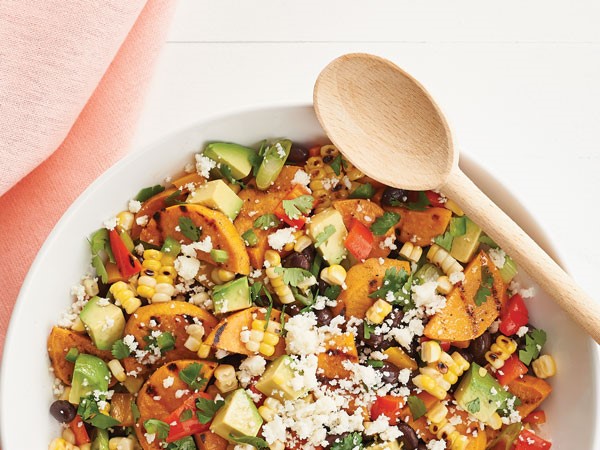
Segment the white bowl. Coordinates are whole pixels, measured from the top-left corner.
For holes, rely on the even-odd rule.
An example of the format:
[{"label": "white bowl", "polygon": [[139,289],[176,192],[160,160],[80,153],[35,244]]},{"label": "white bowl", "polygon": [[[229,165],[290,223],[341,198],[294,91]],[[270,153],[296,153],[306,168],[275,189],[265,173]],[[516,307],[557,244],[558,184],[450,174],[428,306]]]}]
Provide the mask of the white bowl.
[{"label": "white bowl", "polygon": [[[193,125],[169,136],[144,150],[127,156],[90,185],[58,222],[37,256],[22,287],[10,324],[5,346],[0,383],[0,425],[2,432],[2,449],[7,450],[28,450],[45,449],[52,438],[59,434],[59,426],[47,411],[52,401],[52,381],[46,349],[46,339],[51,328],[71,301],[69,293],[70,287],[78,282],[89,263],[89,251],[86,237],[126,205],[141,187],[155,184],[171,174],[178,172],[208,140],[226,140],[252,145],[266,137],[288,137],[295,141],[310,143],[324,140],[322,131],[309,105],[248,111]],[[570,322],[542,291],[538,290],[535,300],[529,302],[533,324],[548,331],[548,341],[545,350],[556,358],[559,373],[551,382],[555,390],[543,406],[548,416],[548,434],[552,437],[555,449],[600,449],[600,435],[596,427],[599,423],[599,371],[597,346]],[[464,155],[461,160],[461,167],[480,187],[547,249],[556,255],[536,222],[509,192],[487,172]]]}]

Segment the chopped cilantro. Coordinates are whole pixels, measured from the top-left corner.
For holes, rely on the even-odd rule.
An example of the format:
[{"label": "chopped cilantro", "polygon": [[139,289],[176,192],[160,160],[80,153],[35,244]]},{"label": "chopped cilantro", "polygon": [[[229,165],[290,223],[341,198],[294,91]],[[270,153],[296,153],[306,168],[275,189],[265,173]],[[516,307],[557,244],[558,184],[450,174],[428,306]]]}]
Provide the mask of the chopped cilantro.
[{"label": "chopped cilantro", "polygon": [[280,315],[280,324],[281,330],[280,332],[281,336],[285,336],[286,331],[285,330],[285,310],[287,305],[284,304],[282,307]]},{"label": "chopped cilantro", "polygon": [[368,365],[375,368],[382,368],[384,364],[383,361],[379,360],[368,359],[367,361],[367,365]]},{"label": "chopped cilantro", "polygon": [[202,233],[200,228],[198,228],[190,218],[186,216],[180,216],[178,222],[181,232],[183,235],[192,241],[198,241]]},{"label": "chopped cilantro", "polygon": [[244,243],[247,247],[251,247],[255,246],[258,242],[258,238],[252,229],[250,229],[245,232],[241,236],[244,241]]},{"label": "chopped cilantro", "polygon": [[282,201],[283,208],[285,213],[289,218],[293,220],[299,218],[303,214],[308,214],[311,210],[313,206],[314,202],[314,198],[310,195],[302,195],[292,199]]},{"label": "chopped cilantro", "polygon": [[415,396],[409,396],[407,402],[410,410],[413,417],[413,420],[417,420],[421,417],[425,415],[426,411],[426,407],[423,401],[419,397]]},{"label": "chopped cilantro", "polygon": [[526,334],[525,339],[525,349],[519,351],[519,358],[525,365],[530,365],[532,361],[538,357],[541,350],[546,341],[547,337],[546,332],[541,329],[534,329]]},{"label": "chopped cilantro", "polygon": [[144,427],[147,432],[151,434],[155,434],[160,439],[166,439],[169,433],[170,429],[170,425],[163,421],[156,419],[149,419],[144,422]]},{"label": "chopped cilantro", "polygon": [[362,433],[354,432],[343,437],[334,442],[331,446],[331,450],[360,450],[364,448],[362,441]]},{"label": "chopped cilantro", "polygon": [[258,437],[250,436],[237,436],[231,433],[229,435],[230,440],[242,444],[247,444],[252,446],[258,449],[264,449],[269,448],[268,443],[263,439]]},{"label": "chopped cilantro", "polygon": [[454,238],[450,232],[446,231],[443,235],[439,235],[434,238],[434,242],[441,247],[448,251],[450,251],[452,246],[452,243]]},{"label": "chopped cilantro", "polygon": [[475,296],[474,301],[477,306],[480,306],[487,301],[488,297],[492,294],[491,289],[493,285],[494,280],[487,266],[483,266],[482,269],[481,280],[481,284]]},{"label": "chopped cilantro", "polygon": [[99,413],[95,415],[87,421],[95,427],[101,429],[106,429],[111,428],[117,426],[121,424],[121,422],[111,416]]},{"label": "chopped cilantro", "polygon": [[167,450],[197,450],[197,448],[193,438],[190,436],[181,439],[170,443],[164,448]]},{"label": "chopped cilantro", "polygon": [[205,424],[211,421],[214,416],[218,410],[225,402],[221,400],[214,401],[200,397],[196,401],[196,406],[197,410],[196,414],[200,423]]},{"label": "chopped cilantro", "polygon": [[253,223],[253,227],[258,229],[267,230],[271,228],[277,228],[281,223],[277,217],[273,214],[265,214],[258,217]]},{"label": "chopped cilantro", "polygon": [[139,191],[135,198],[135,200],[139,201],[140,202],[144,202],[155,195],[165,190],[165,187],[161,185],[155,185],[153,186],[144,188]]},{"label": "chopped cilantro", "polygon": [[259,150],[255,153],[250,154],[250,158],[249,159],[252,166],[253,171],[253,175],[255,178],[264,158],[264,153],[268,147],[267,140],[262,140],[259,144]]},{"label": "chopped cilantro", "polygon": [[322,263],[323,263],[323,259],[320,253],[316,252],[310,271],[312,275],[316,278],[318,277],[320,272]]},{"label": "chopped cilantro", "polygon": [[141,416],[139,409],[137,406],[135,399],[132,399],[131,402],[131,407],[132,415],[134,423],[137,423],[139,419]]},{"label": "chopped cilantro", "polygon": [[336,300],[340,294],[342,289],[342,287],[338,285],[330,285],[329,287],[328,285],[324,291],[324,296],[328,298],[330,300]]},{"label": "chopped cilantro", "polygon": [[371,199],[375,193],[375,189],[372,184],[368,182],[359,186],[353,191],[349,194],[348,198],[353,199]]},{"label": "chopped cilantro", "polygon": [[319,247],[324,243],[335,233],[336,229],[333,225],[327,225],[322,232],[318,233],[316,237],[315,244],[314,243],[315,249]]},{"label": "chopped cilantro", "polygon": [[473,400],[469,402],[466,404],[467,410],[470,414],[475,414],[480,411],[480,401],[479,397],[478,397]]},{"label": "chopped cilantro", "polygon": [[161,349],[161,353],[166,352],[174,348],[175,340],[173,336],[170,332],[161,332],[157,337],[151,335],[153,334],[148,335],[144,337],[144,341],[148,344],[148,347],[153,347]]},{"label": "chopped cilantro", "polygon": [[419,191],[417,195],[417,200],[413,202],[409,202],[405,205],[408,209],[418,211],[422,211],[426,209],[426,207],[430,205],[430,202],[427,196],[424,191]]},{"label": "chopped cilantro", "polygon": [[116,340],[113,344],[111,352],[113,356],[117,359],[123,359],[129,356],[131,352],[130,348],[126,345],[122,339]]},{"label": "chopped cilantro", "polygon": [[342,161],[342,157],[340,153],[330,162],[330,166],[336,175],[337,176],[339,176],[341,172]]},{"label": "chopped cilantro", "polygon": [[387,211],[386,210],[381,217],[377,218],[370,228],[374,235],[379,236],[385,235],[390,228],[397,224],[400,219],[400,215],[398,213]]},{"label": "chopped cilantro", "polygon": [[390,291],[396,300],[398,292],[401,292],[409,278],[408,272],[402,268],[391,267],[386,270],[381,287],[369,295],[370,298],[375,298],[388,299],[388,294]]},{"label": "chopped cilantro", "polygon": [[195,362],[189,365],[183,369],[179,372],[179,378],[183,381],[193,390],[197,390],[201,389],[208,380],[201,376],[201,372],[203,365]]},{"label": "chopped cilantro", "polygon": [[363,337],[365,340],[370,339],[372,333],[374,333],[376,326],[364,320],[363,325]]},{"label": "chopped cilantro", "polygon": [[185,202],[184,201],[180,201],[179,198],[183,193],[179,188],[172,193],[164,199],[164,202],[167,207],[170,206],[185,204]]},{"label": "chopped cilantro", "polygon": [[302,282],[308,278],[313,277],[312,273],[306,270],[299,268],[293,268],[275,267],[275,273],[283,276],[283,280],[284,284],[289,285],[294,287],[298,287]]},{"label": "chopped cilantro", "polygon": [[103,253],[107,255],[109,261],[114,263],[115,262],[110,245],[108,230],[104,228],[93,233],[90,237],[89,241],[92,257],[91,263],[97,274],[101,279],[103,283],[108,283],[108,275],[103,262],[102,255]]},{"label": "chopped cilantro", "polygon": [[263,286],[263,288],[264,292],[268,299],[269,303],[266,310],[265,316],[265,320],[264,331],[266,331],[270,320],[271,318],[273,307],[273,299],[270,293]]},{"label": "chopped cilantro", "polygon": [[[119,421],[110,416],[100,413],[99,407],[93,393],[81,399],[76,413],[81,416],[82,420],[93,425],[98,428],[105,429],[121,424]],[[105,395],[100,395],[98,399],[106,401]]]}]

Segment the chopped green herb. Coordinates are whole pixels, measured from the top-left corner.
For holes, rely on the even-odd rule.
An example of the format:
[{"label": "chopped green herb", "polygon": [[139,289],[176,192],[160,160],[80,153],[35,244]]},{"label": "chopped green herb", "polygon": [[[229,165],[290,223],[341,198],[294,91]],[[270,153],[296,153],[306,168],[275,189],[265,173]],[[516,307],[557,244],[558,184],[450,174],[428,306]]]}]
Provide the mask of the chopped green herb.
[{"label": "chopped green herb", "polygon": [[198,241],[202,233],[201,229],[197,227],[194,223],[189,217],[185,216],[180,216],[178,222],[180,229],[181,233],[186,237],[192,241]]},{"label": "chopped green herb", "polygon": [[367,365],[368,365],[375,368],[382,368],[384,365],[383,361],[379,360],[368,359],[367,361]]},{"label": "chopped green herb", "polygon": [[[120,422],[112,417],[100,413],[97,402],[93,394],[91,394],[81,399],[76,413],[81,416],[82,420],[95,426],[101,429],[106,429],[120,424]],[[99,395],[99,400],[106,401],[105,395]]]},{"label": "chopped green herb", "polygon": [[183,194],[182,190],[178,189],[172,193],[164,199],[164,202],[167,207],[177,205],[185,204],[187,202],[183,201],[178,200],[182,195]]},{"label": "chopped green herb", "polygon": [[314,202],[314,198],[310,195],[302,195],[293,199],[285,200],[282,201],[283,208],[286,215],[292,220],[297,219],[300,215],[304,214],[308,214],[311,210],[313,206]]},{"label": "chopped green herb", "polygon": [[293,268],[275,267],[275,273],[283,276],[283,280],[284,284],[292,286],[297,287],[304,281],[308,278],[312,278],[313,277],[312,273],[306,270],[299,268]]},{"label": "chopped green herb", "polygon": [[201,372],[203,365],[199,363],[193,363],[188,366],[179,372],[179,378],[183,381],[193,390],[197,390],[201,389],[208,380],[201,376]]},{"label": "chopped green herb", "polygon": [[277,217],[273,214],[265,214],[258,217],[253,223],[253,227],[258,229],[267,230],[271,228],[277,228],[281,223]]},{"label": "chopped green herb", "polygon": [[263,439],[258,437],[248,436],[237,436],[231,433],[229,435],[230,440],[242,444],[247,444],[252,446],[258,449],[265,449],[269,447],[268,443]]},{"label": "chopped green herb", "polygon": [[336,175],[337,176],[339,176],[341,172],[342,158],[341,154],[339,154],[330,162],[330,166]]},{"label": "chopped green herb", "polygon": [[260,303],[261,299],[260,295],[261,291],[263,288],[263,283],[256,281],[251,285],[250,290],[251,298],[254,304],[255,303]]},{"label": "chopped green herb", "polygon": [[370,228],[374,235],[379,236],[385,235],[390,228],[397,224],[400,219],[400,215],[394,212],[386,211],[381,217],[377,218]]},{"label": "chopped green herb", "polygon": [[130,348],[126,345],[122,339],[116,340],[113,344],[111,351],[112,355],[117,359],[123,359],[129,356],[131,352]]},{"label": "chopped green herb", "polygon": [[434,242],[449,252],[451,249],[453,241],[454,238],[450,232],[451,231],[446,231],[444,234],[436,236],[434,239]]},{"label": "chopped green herb", "polygon": [[367,182],[365,184],[358,186],[355,190],[350,193],[348,198],[353,199],[371,199],[374,195],[376,191],[372,184]]},{"label": "chopped green herb", "polygon": [[331,286],[327,286],[324,292],[324,296],[331,300],[336,300],[340,294],[342,289],[342,287],[338,285],[329,285]]},{"label": "chopped green herb", "polygon": [[492,294],[491,290],[493,285],[494,280],[487,266],[483,266],[481,276],[481,284],[475,296],[474,301],[477,306],[480,306],[487,301],[488,297]]},{"label": "chopped green herb", "polygon": [[365,340],[370,339],[371,335],[375,330],[376,326],[364,320],[363,325],[363,337]]},{"label": "chopped green herb", "polygon": [[196,414],[200,423],[206,424],[206,423],[210,422],[220,407],[222,407],[225,402],[221,400],[214,401],[200,397],[196,401],[196,406],[197,410]]},{"label": "chopped green herb", "polygon": [[321,246],[324,243],[335,233],[336,229],[333,225],[327,225],[322,232],[318,233],[316,237],[314,246],[317,248]]},{"label": "chopped green herb", "polygon": [[409,274],[403,268],[389,267],[386,271],[380,288],[369,295],[370,298],[376,298],[387,299],[390,292],[391,292],[396,300],[398,292],[401,292],[409,278]]},{"label": "chopped green herb", "polygon": [[74,363],[79,355],[79,352],[77,348],[73,347],[69,349],[69,350],[65,356],[65,359],[70,362]]},{"label": "chopped green herb", "polygon": [[362,440],[362,433],[355,432],[345,436],[339,440],[334,442],[331,446],[330,450],[362,450],[364,447]]},{"label": "chopped green herb", "polygon": [[281,329],[280,333],[282,337],[284,337],[286,332],[285,327],[285,310],[287,305],[283,305],[282,308],[280,316],[280,325]]},{"label": "chopped green herb", "polygon": [[425,415],[426,411],[426,407],[423,401],[419,397],[415,396],[409,396],[407,402],[410,410],[413,417],[413,420],[417,420],[421,417]]},{"label": "chopped green herb", "polygon": [[498,248],[499,246],[488,236],[484,234],[482,234],[479,238],[479,242],[483,244],[487,245],[492,248]]},{"label": "chopped green herb", "polygon": [[166,439],[168,435],[170,430],[170,426],[166,422],[156,419],[149,419],[144,422],[144,427],[147,432],[151,434],[155,434],[160,439]]},{"label": "chopped green herb", "polygon": [[426,209],[426,207],[430,205],[430,202],[427,196],[424,191],[419,191],[417,195],[418,195],[417,200],[414,202],[409,202],[405,205],[408,209],[418,211],[422,211]]},{"label": "chopped green herb", "polygon": [[473,400],[469,402],[466,404],[467,410],[470,414],[475,414],[480,411],[480,401],[479,397],[478,397]]},{"label": "chopped green herb", "polygon": [[253,175],[255,178],[264,158],[265,151],[268,147],[267,140],[262,140],[259,144],[259,150],[255,153],[250,155],[249,159],[253,169]]},{"label": "chopped green herb", "polygon": [[270,320],[271,318],[273,307],[273,299],[270,293],[265,289],[264,288],[265,295],[266,295],[269,302],[269,303],[266,309],[265,316],[265,320],[264,331],[266,331]]},{"label": "chopped green herb", "polygon": [[181,439],[170,443],[165,447],[165,450],[197,450],[197,448],[193,438],[190,436]]},{"label": "chopped green herb", "polygon": [[154,185],[156,186],[147,187],[140,190],[134,199],[140,202],[144,202],[155,195],[165,190],[165,187],[161,185]]},{"label": "chopped green herb", "polygon": [[218,249],[213,249],[210,251],[210,255],[213,261],[217,263],[226,263],[229,258],[228,252],[226,250]]},{"label": "chopped green herb", "polygon": [[536,359],[539,355],[541,350],[545,343],[547,338],[547,335],[545,331],[541,329],[536,329],[527,333],[525,337],[525,349],[519,351],[519,358],[524,364],[529,365],[531,364],[532,360]]},{"label": "chopped green herb", "polygon": [[323,259],[320,253],[316,252],[310,271],[312,275],[316,278],[319,276],[321,268],[322,262],[323,264]]},{"label": "chopped green herb", "polygon": [[135,400],[132,400],[131,403],[132,416],[135,424],[136,424],[141,416],[140,412]]},{"label": "chopped green herb", "polygon": [[258,238],[252,229],[248,230],[242,234],[242,238],[244,242],[247,247],[251,247],[255,246],[258,242]]},{"label": "chopped green herb", "polygon": [[87,421],[95,427],[101,429],[106,429],[114,427],[120,425],[120,422],[111,416],[99,413],[95,415]]},{"label": "chopped green herb", "polygon": [[175,340],[173,335],[169,332],[162,332],[156,339],[157,344],[161,351],[161,352],[165,352],[174,349],[175,345]]}]

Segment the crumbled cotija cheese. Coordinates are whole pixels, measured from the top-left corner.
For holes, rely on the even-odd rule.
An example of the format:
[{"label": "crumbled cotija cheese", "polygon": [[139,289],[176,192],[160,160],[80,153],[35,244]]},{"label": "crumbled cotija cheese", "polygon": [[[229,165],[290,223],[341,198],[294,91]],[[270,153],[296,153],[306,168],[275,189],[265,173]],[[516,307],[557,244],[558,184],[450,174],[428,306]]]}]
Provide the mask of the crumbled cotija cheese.
[{"label": "crumbled cotija cheese", "polygon": [[131,213],[135,214],[140,211],[142,205],[141,202],[134,199],[131,199],[128,204],[128,208]]},{"label": "crumbled cotija cheese", "polygon": [[311,179],[309,174],[304,171],[305,170],[299,169],[295,174],[291,182],[292,185],[299,184],[307,187],[310,183]]},{"label": "crumbled cotija cheese", "polygon": [[494,264],[498,269],[502,269],[504,267],[506,259],[506,254],[502,249],[498,249],[490,248],[488,252],[490,258]]},{"label": "crumbled cotija cheese", "polygon": [[297,229],[290,227],[277,230],[276,232],[272,233],[268,236],[268,240],[269,246],[275,250],[279,251],[283,250],[284,246],[289,243],[294,243],[295,239],[294,234]]},{"label": "crumbled cotija cheese", "polygon": [[217,163],[213,160],[201,154],[195,154],[196,164],[196,170],[198,174],[207,179],[210,177],[210,171],[216,167]]},{"label": "crumbled cotija cheese", "polygon": [[174,261],[174,266],[178,274],[182,279],[187,280],[193,280],[200,268],[200,261],[193,257],[180,256]]}]

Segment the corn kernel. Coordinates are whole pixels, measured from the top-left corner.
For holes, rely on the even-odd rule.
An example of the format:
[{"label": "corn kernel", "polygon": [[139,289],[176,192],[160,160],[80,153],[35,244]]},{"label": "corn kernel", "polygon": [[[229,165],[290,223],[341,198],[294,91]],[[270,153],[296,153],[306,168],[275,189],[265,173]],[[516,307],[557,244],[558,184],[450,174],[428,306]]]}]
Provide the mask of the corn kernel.
[{"label": "corn kernel", "polygon": [[237,389],[238,383],[234,367],[231,365],[222,364],[217,367],[214,372],[214,376],[216,380],[215,385],[219,391],[223,394],[231,391]]},{"label": "corn kernel", "polygon": [[135,445],[134,440],[129,438],[123,437],[114,437],[109,440],[109,450],[135,450]]},{"label": "corn kernel", "polygon": [[294,249],[295,242],[289,242],[285,244],[283,248],[284,251],[289,252],[293,251]]},{"label": "corn kernel", "polygon": [[443,295],[447,295],[448,294],[452,291],[453,287],[452,283],[450,282],[448,277],[446,276],[440,276],[437,280],[437,286],[436,288],[439,293]]},{"label": "corn kernel", "polygon": [[133,314],[142,304],[141,300],[135,297],[131,297],[131,298],[122,303],[122,305],[125,310],[128,314]]},{"label": "corn kernel", "polygon": [[50,443],[49,448],[49,450],[74,450],[78,448],[74,446],[74,445],[62,438],[56,438]]},{"label": "corn kernel", "polygon": [[423,252],[422,247],[414,245],[410,242],[403,243],[403,245],[399,253],[407,259],[414,262],[418,262],[421,257]]},{"label": "corn kernel", "polygon": [[210,296],[205,292],[200,292],[195,294],[190,297],[190,302],[195,305],[204,306],[207,301],[210,300]]},{"label": "corn kernel", "polygon": [[269,445],[269,450],[285,450],[285,445],[282,441],[277,440],[275,441]]},{"label": "corn kernel", "polygon": [[425,342],[421,346],[421,359],[425,362],[431,363],[433,362],[437,362],[440,358],[442,354],[442,349],[437,341],[430,340]]},{"label": "corn kernel", "polygon": [[96,296],[99,292],[99,288],[96,279],[90,278],[86,278],[81,282],[84,287],[86,294],[91,297]]},{"label": "corn kernel", "polygon": [[493,430],[499,430],[502,426],[502,422],[501,418],[498,413],[494,412],[490,418],[486,423],[486,425],[490,426]]},{"label": "corn kernel", "polygon": [[264,320],[253,320],[252,325],[252,329],[261,331],[265,331],[267,327],[267,322]]},{"label": "corn kernel", "polygon": [[391,313],[392,309],[392,305],[382,299],[378,299],[366,312],[366,317],[371,323],[376,324],[381,324],[387,315]]},{"label": "corn kernel", "polygon": [[427,254],[427,259],[431,262],[439,266],[447,276],[453,273],[464,270],[461,264],[454,258],[444,249],[440,246],[434,243],[430,248]]},{"label": "corn kernel", "polygon": [[70,428],[65,428],[62,433],[62,438],[69,443],[74,445],[76,442],[75,436],[73,432]]},{"label": "corn kernel", "polygon": [[130,231],[132,229],[134,220],[134,216],[131,212],[127,211],[122,211],[116,216],[118,225],[124,230],[126,231]]},{"label": "corn kernel", "polygon": [[107,363],[108,367],[113,375],[118,381],[123,382],[125,381],[127,377],[125,373],[125,371],[122,365],[118,359],[113,359]]},{"label": "corn kernel", "polygon": [[145,298],[151,298],[154,294],[155,293],[154,288],[148,286],[142,285],[138,285],[137,290],[138,295],[139,295]]},{"label": "corn kernel", "polygon": [[159,271],[160,275],[162,275],[172,279],[176,277],[177,273],[173,265],[169,264],[170,265],[162,265]]},{"label": "corn kernel", "polygon": [[209,356],[211,348],[211,346],[203,343],[200,347],[197,353],[197,356],[202,359],[206,358]]},{"label": "corn kernel", "polygon": [[556,364],[554,359],[549,355],[542,355],[537,359],[533,361],[532,366],[534,372],[537,377],[543,379],[551,377],[556,374]]},{"label": "corn kernel", "polygon": [[275,416],[276,412],[272,409],[266,406],[263,405],[258,408],[259,415],[263,418],[265,422],[269,422],[273,420]]},{"label": "corn kernel", "polygon": [[158,273],[162,266],[159,260],[149,259],[142,261],[142,268],[150,270],[154,272],[154,273]]},{"label": "corn kernel", "polygon": [[297,239],[295,244],[294,245],[294,251],[300,253],[310,246],[312,244],[312,240],[307,236],[306,235],[302,235]]},{"label": "corn kernel", "polygon": [[337,285],[341,286],[344,284],[347,274],[346,270],[339,264],[335,264],[330,266],[323,269],[320,274],[322,280],[331,285]]},{"label": "corn kernel", "polygon": [[275,334],[270,332],[266,332],[264,335],[263,341],[262,342],[269,345],[273,346],[277,345],[280,339],[278,335]]},{"label": "corn kernel", "polygon": [[430,421],[434,423],[441,423],[446,417],[448,413],[448,409],[444,404],[440,402],[436,402],[435,404],[426,414]]},{"label": "corn kernel", "polygon": [[163,258],[163,253],[161,251],[153,249],[146,249],[148,250],[144,250],[143,257],[144,260],[154,260],[159,261]]},{"label": "corn kernel", "polygon": [[166,267],[172,267],[176,258],[176,257],[170,254],[169,254],[164,253],[160,261],[162,266],[161,271]]},{"label": "corn kernel", "polygon": [[184,344],[184,347],[193,352],[198,352],[203,342],[190,335],[187,339]]},{"label": "corn kernel", "polygon": [[198,340],[202,340],[204,336],[205,332],[203,325],[199,324],[190,324],[192,325],[188,325],[185,329],[187,334],[191,336],[192,336]]},{"label": "corn kernel", "polygon": [[267,263],[268,263],[269,267],[273,267],[278,266],[281,264],[281,258],[279,254],[276,251],[272,250],[266,250],[264,258]]},{"label": "corn kernel", "polygon": [[225,283],[230,281],[234,279],[235,277],[235,273],[221,268],[219,268],[217,272],[217,275],[222,282]]},{"label": "corn kernel", "polygon": [[443,389],[436,384],[435,380],[428,376],[420,374],[413,379],[413,383],[418,387],[424,390],[440,400],[442,400],[446,397],[447,391]]},{"label": "corn kernel", "polygon": [[257,352],[259,352],[260,347],[260,343],[255,341],[250,341],[244,344],[249,351],[256,353]]}]

